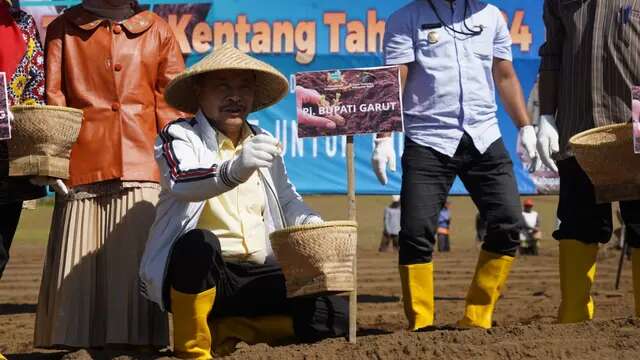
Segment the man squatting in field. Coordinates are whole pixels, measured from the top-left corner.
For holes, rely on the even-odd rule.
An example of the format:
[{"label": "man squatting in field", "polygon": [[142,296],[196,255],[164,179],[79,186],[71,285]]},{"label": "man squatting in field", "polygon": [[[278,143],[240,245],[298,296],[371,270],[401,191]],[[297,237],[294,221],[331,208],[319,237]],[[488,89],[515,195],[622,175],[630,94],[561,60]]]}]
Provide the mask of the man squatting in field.
[{"label": "man squatting in field", "polygon": [[[495,86],[499,92],[508,113],[519,128],[524,147],[532,159],[536,160],[536,134],[530,123],[520,85],[512,65],[511,38],[504,18],[496,7],[476,0],[429,0],[412,2],[394,13],[388,20],[384,40],[385,64],[400,65],[402,83],[406,140],[402,163],[403,167],[399,261],[405,313],[411,330],[421,329],[434,324],[434,294],[432,256],[439,213],[456,176],[460,177],[476,205],[488,222],[487,232],[467,296],[464,315],[457,325],[464,327],[491,328],[494,307],[509,273],[518,246],[522,217],[511,160],[502,140],[496,116]],[[395,155],[392,139],[384,134],[378,134],[372,161],[374,170],[383,184],[387,182],[386,167],[395,168]]]},{"label": "man squatting in field", "polygon": [[[561,301],[558,316],[560,324],[592,320],[595,306],[589,293],[595,277],[598,244],[608,242],[612,233],[611,203],[598,203],[597,197],[606,197],[614,191],[618,198],[638,199],[640,186],[618,187],[614,189],[595,188],[576,160],[569,147],[569,139],[582,131],[611,124],[628,122],[631,118],[632,86],[640,85],[640,2],[628,0],[598,0],[576,1],[544,0],[544,19],[547,31],[545,44],[540,49],[541,63],[539,77],[540,116],[538,138],[538,148],[542,162],[552,169],[560,172],[560,193],[557,215],[560,225],[553,235],[559,242],[560,257]],[[626,226],[626,240],[632,249],[632,261],[636,316],[640,316],[640,200],[620,201],[621,216]]]},{"label": "man squatting in field", "polygon": [[247,123],[248,114],[276,103],[288,93],[287,79],[274,68],[241,52],[230,45],[224,45],[174,79],[165,92],[167,103],[197,115],[193,118],[177,120],[164,128],[156,144],[156,159],[162,172],[161,193],[156,216],[141,264],[140,274],[143,293],[151,300],[173,313],[174,351],[177,357],[205,359],[232,352],[238,342],[280,344],[291,341],[312,341],[346,334],[348,314],[346,301],[336,296],[287,300],[284,277],[271,249],[267,234],[284,226],[323,222],[321,218],[305,205],[288,178],[276,139],[260,128]]}]

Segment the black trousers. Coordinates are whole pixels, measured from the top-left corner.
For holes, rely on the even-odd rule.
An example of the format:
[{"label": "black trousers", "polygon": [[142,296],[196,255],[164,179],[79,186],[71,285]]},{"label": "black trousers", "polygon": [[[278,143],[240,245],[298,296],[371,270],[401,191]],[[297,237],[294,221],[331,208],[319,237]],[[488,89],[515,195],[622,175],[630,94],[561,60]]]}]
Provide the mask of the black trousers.
[{"label": "black trousers", "polygon": [[9,256],[10,249],[18,224],[22,209],[22,201],[15,202],[4,204],[0,204],[0,279],[9,260],[10,254]]},{"label": "black trousers", "polygon": [[399,247],[398,242],[398,235],[392,235],[385,232],[383,232],[381,242],[379,248],[379,252],[386,252],[390,250],[397,251],[398,247]]},{"label": "black trousers", "polygon": [[[559,228],[553,233],[553,237],[558,240],[573,239],[589,244],[606,243],[610,240],[613,229],[612,212],[611,203],[597,204],[595,200],[595,192],[591,181],[574,158],[558,161],[558,166],[560,178],[560,193],[557,214],[560,224]],[[626,226],[626,240],[630,247],[640,248],[640,200],[633,201],[620,201],[621,216]]]},{"label": "black trousers", "polygon": [[494,142],[483,155],[476,149],[470,136],[465,133],[452,159],[428,147],[419,145],[409,139],[405,139],[405,148],[402,160],[403,173],[401,195],[401,223],[399,261],[401,265],[419,264],[431,262],[439,213],[443,206],[456,175],[460,177],[477,207],[488,223],[487,231],[482,248],[486,251],[503,255],[514,256],[519,244],[519,232],[523,223],[518,193],[511,160],[501,139]]},{"label": "black trousers", "polygon": [[[276,264],[259,265],[246,262],[228,262],[223,259],[219,239],[209,231],[195,229],[182,236],[174,246],[170,260],[165,295],[170,287],[180,292],[194,294],[216,287],[216,297],[210,316],[215,318],[233,316],[251,317],[264,315],[287,314],[292,316],[296,337],[303,342],[312,342],[331,337],[345,336],[348,329],[348,305],[345,299],[336,296],[310,297],[287,299],[284,275],[280,267]],[[167,305],[171,300],[166,295]]]}]

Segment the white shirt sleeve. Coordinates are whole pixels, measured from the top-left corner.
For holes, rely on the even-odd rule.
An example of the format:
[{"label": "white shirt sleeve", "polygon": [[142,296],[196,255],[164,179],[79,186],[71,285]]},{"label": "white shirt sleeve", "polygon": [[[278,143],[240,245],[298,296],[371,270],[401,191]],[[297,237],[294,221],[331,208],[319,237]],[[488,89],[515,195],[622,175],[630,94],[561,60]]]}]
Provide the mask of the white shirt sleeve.
[{"label": "white shirt sleeve", "polygon": [[384,51],[385,64],[390,65],[398,65],[411,63],[415,61],[415,54],[413,38],[414,29],[411,24],[411,16],[404,11],[400,10],[389,17],[386,24],[383,47]]},{"label": "white shirt sleeve", "polygon": [[494,57],[505,60],[512,61],[512,40],[509,29],[507,25],[506,21],[500,11],[496,7],[496,13],[497,23],[493,46],[494,48],[493,53]]}]

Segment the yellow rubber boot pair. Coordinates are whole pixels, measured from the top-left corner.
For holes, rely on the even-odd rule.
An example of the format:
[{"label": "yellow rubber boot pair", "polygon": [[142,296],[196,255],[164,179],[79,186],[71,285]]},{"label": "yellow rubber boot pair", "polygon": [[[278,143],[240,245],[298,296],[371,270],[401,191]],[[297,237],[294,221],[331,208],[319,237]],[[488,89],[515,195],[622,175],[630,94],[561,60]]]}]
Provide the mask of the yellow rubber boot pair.
[{"label": "yellow rubber boot pair", "polygon": [[213,352],[218,356],[226,356],[234,352],[238,343],[243,342],[251,345],[261,343],[265,343],[271,346],[275,346],[287,344],[295,341],[295,335],[292,317],[287,315],[266,315],[268,316],[248,317],[225,317],[216,319],[212,321],[211,326],[213,337]]},{"label": "yellow rubber boot pair", "polygon": [[399,265],[403,297],[404,309],[406,317],[409,322],[409,329],[413,331],[418,330],[433,325],[434,317],[434,293],[433,270],[433,263],[423,263],[425,264]]},{"label": "yellow rubber boot pair", "polygon": [[466,302],[464,315],[462,319],[458,321],[457,325],[461,327],[467,328],[471,327],[489,329],[492,325],[492,317],[495,305],[510,272],[514,257],[496,254],[482,250],[479,256],[474,276],[466,297]]},{"label": "yellow rubber boot pair", "polygon": [[588,244],[575,240],[561,240],[559,243],[559,261],[561,296],[561,302],[558,314],[558,323],[574,323],[593,319],[594,313],[594,302],[590,295],[591,287],[594,281],[596,270],[596,260],[598,249],[598,244]]},{"label": "yellow rubber boot pair", "polygon": [[640,318],[640,248],[633,248],[632,251],[632,269],[633,285],[635,301],[635,316]]},{"label": "yellow rubber boot pair", "polygon": [[172,288],[170,291],[171,303],[171,308],[173,316],[174,346],[174,353],[176,357],[187,359],[212,359],[211,348],[212,343],[211,334],[208,324],[207,319],[210,312],[213,306],[217,289],[213,288],[198,294],[188,294],[179,292]]}]

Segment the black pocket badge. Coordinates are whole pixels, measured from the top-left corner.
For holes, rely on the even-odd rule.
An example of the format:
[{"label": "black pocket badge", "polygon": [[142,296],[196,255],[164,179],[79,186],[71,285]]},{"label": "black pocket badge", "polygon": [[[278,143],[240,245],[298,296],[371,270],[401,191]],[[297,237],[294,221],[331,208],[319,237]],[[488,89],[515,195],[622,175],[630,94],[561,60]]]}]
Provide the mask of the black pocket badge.
[{"label": "black pocket badge", "polygon": [[430,30],[437,29],[442,27],[442,24],[440,23],[426,23],[421,25],[421,30]]}]

